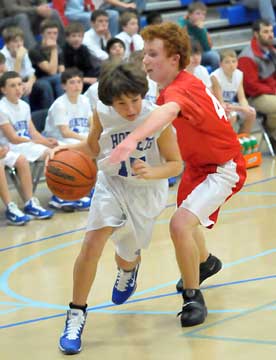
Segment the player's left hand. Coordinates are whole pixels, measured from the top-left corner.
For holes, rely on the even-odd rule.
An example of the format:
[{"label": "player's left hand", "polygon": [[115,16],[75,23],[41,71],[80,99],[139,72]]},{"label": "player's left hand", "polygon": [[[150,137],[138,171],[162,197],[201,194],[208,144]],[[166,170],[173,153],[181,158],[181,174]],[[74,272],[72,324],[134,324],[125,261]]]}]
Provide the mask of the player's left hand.
[{"label": "player's left hand", "polygon": [[129,136],[121,142],[115,149],[113,149],[110,155],[110,163],[113,164],[120,163],[121,161],[125,161],[136,148],[137,144],[137,141],[135,140],[130,136]]},{"label": "player's left hand", "polygon": [[146,180],[153,179],[153,168],[147,163],[142,160],[138,159],[134,161],[134,162],[132,165],[132,169],[137,178]]}]

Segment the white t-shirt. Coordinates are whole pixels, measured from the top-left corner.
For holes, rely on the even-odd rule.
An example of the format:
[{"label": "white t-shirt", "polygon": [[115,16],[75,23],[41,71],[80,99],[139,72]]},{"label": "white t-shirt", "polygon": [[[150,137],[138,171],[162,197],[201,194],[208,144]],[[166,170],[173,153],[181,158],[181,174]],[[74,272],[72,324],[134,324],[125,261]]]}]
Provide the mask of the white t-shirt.
[{"label": "white t-shirt", "polygon": [[207,70],[204,66],[200,65],[199,65],[194,68],[194,70],[193,75],[195,76],[203,82],[207,88],[211,88],[212,84],[211,81],[210,76]]},{"label": "white t-shirt", "polygon": [[[101,60],[105,60],[109,57],[108,53],[101,48],[101,37],[97,34],[93,28],[90,29],[84,33],[83,44],[86,45],[90,52],[90,53],[96,57]],[[103,38],[102,39],[104,46],[106,46],[107,40]]]},{"label": "white t-shirt", "polygon": [[[29,78],[34,75],[35,71],[30,60],[28,53],[26,53],[22,59],[21,68],[19,73],[23,80]],[[15,63],[16,59],[12,56],[10,52],[6,46],[5,46],[1,49],[1,53],[6,57],[5,63],[7,68],[7,71],[14,71]]]},{"label": "white t-shirt", "polygon": [[237,69],[233,72],[232,77],[231,79],[227,78],[222,68],[219,68],[212,72],[210,76],[214,76],[217,80],[221,88],[222,92],[223,100],[226,102],[231,103],[236,102],[236,98],[238,89],[243,80],[243,72],[238,69]]},{"label": "white t-shirt", "polygon": [[77,103],[71,103],[67,95],[63,93],[63,95],[56,99],[50,108],[46,120],[44,134],[48,137],[53,137],[61,141],[65,139],[62,135],[58,126],[65,125],[69,126],[70,130],[82,135],[88,135],[90,126],[89,122],[92,114],[89,102],[85,95],[79,95]]},{"label": "white t-shirt", "polygon": [[131,52],[130,46],[132,42],[133,44],[133,51],[138,51],[143,49],[144,47],[144,43],[143,39],[140,34],[135,34],[132,36],[131,36],[127,33],[123,31],[116,35],[116,38],[118,38],[122,40],[124,42],[125,46],[125,58],[127,58],[130,56]]}]

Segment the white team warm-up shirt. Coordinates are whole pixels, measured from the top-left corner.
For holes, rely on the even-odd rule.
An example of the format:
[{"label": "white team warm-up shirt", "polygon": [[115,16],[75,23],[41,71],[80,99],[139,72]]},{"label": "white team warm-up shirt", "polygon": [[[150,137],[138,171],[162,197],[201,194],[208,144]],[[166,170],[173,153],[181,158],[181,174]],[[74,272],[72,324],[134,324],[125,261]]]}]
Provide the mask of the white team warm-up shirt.
[{"label": "white team warm-up shirt", "polygon": [[76,103],[71,103],[67,95],[63,93],[63,95],[56,99],[50,108],[46,120],[45,128],[44,132],[45,136],[49,137],[53,137],[57,139],[60,143],[70,143],[79,142],[79,140],[70,138],[64,138],[60,131],[59,126],[63,125],[67,125],[73,131],[81,135],[86,136],[89,134],[90,123],[89,123],[92,113],[89,102],[86,96],[80,94]]},{"label": "white team warm-up shirt", "polygon": [[116,35],[116,38],[118,38],[124,42],[125,46],[125,58],[128,59],[131,53],[131,52],[130,46],[132,42],[134,50],[132,51],[136,51],[143,50],[144,46],[144,41],[140,34],[135,34],[132,36],[130,36],[127,32],[123,31]]},{"label": "white team warm-up shirt", "polygon": [[[30,139],[31,137],[29,131],[29,125],[31,118],[30,106],[23,100],[19,100],[17,104],[9,102],[5,96],[0,101],[0,125],[6,124],[8,123],[12,125],[16,132],[18,136],[24,137]],[[40,158],[43,154],[48,148],[44,145],[38,144],[32,142],[28,142],[19,144],[13,144],[8,141],[0,127],[0,144],[9,146],[10,150],[16,153],[22,154],[26,157],[28,161],[33,162]],[[7,165],[12,167],[15,164],[9,163]]]},{"label": "white team warm-up shirt", "polygon": [[168,189],[168,179],[150,180],[137,179],[133,174],[131,164],[137,159],[141,159],[153,166],[157,166],[163,162],[159,152],[157,141],[160,134],[160,132],[138,143],[136,149],[127,160],[115,165],[110,165],[108,161],[111,151],[131,132],[144,121],[149,114],[156,106],[144,99],[140,116],[134,121],[129,121],[123,118],[111,107],[105,106],[102,102],[98,101],[97,106],[97,111],[103,130],[99,142],[101,151],[98,162],[98,177],[92,202],[89,215],[87,230],[96,230],[108,226],[117,228],[112,237],[115,243],[116,251],[119,256],[128,261],[133,261],[137,256],[141,248],[146,248],[149,244],[155,219],[165,207],[167,201]]},{"label": "white team warm-up shirt", "polygon": [[212,72],[210,76],[215,76],[221,88],[222,92],[223,100],[226,102],[231,103],[236,102],[236,97],[238,89],[240,85],[243,81],[243,73],[238,68],[234,71],[231,79],[228,79],[225,74],[221,67]]}]

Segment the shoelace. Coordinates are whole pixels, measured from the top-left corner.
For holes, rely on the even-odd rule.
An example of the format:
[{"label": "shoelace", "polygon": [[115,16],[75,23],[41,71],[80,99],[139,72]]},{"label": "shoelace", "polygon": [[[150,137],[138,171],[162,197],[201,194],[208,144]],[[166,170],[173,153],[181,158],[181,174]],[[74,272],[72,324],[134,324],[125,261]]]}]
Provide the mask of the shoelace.
[{"label": "shoelace", "polygon": [[73,315],[72,317],[68,319],[66,329],[66,338],[70,340],[75,340],[77,339],[85,320],[84,316],[82,315]]},{"label": "shoelace", "polygon": [[129,282],[132,278],[133,271],[131,271],[127,272],[121,269],[120,268],[117,277],[116,286],[117,290],[121,291],[125,291],[129,284]]},{"label": "shoelace", "polygon": [[25,215],[18,207],[14,202],[10,202],[8,205],[8,208],[9,212],[10,212],[15,215],[19,217],[23,217]]},{"label": "shoelace", "polygon": [[45,211],[46,210],[42,207],[41,206],[39,200],[37,198],[33,197],[31,200],[31,203],[32,207],[33,207],[37,210],[41,211]]}]

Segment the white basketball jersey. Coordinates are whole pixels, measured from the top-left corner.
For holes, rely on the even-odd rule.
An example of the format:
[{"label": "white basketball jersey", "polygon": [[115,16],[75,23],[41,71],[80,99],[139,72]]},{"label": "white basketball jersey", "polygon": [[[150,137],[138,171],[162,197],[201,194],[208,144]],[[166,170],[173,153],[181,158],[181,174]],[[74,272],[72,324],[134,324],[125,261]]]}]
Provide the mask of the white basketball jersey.
[{"label": "white basketball jersey", "polygon": [[157,140],[160,134],[160,133],[148,137],[144,140],[139,142],[136,149],[127,160],[113,166],[110,165],[108,161],[109,156],[112,150],[136,128],[142,123],[145,119],[157,106],[146,100],[142,100],[142,109],[140,115],[133,121],[126,120],[113,109],[113,107],[104,105],[101,101],[98,101],[97,106],[97,111],[103,130],[99,142],[101,150],[98,162],[98,167],[109,175],[116,176],[116,175],[131,181],[137,181],[137,183],[141,184],[141,179],[136,180],[133,174],[131,166],[136,159],[140,159],[153,166],[159,165],[162,161],[159,151]]},{"label": "white basketball jersey", "polygon": [[236,102],[236,98],[238,89],[240,85],[243,80],[243,73],[238,69],[237,69],[233,72],[232,77],[231,79],[227,78],[222,68],[217,68],[211,75],[211,76],[215,76],[217,80],[218,81],[222,91],[223,101],[231,103]]}]

